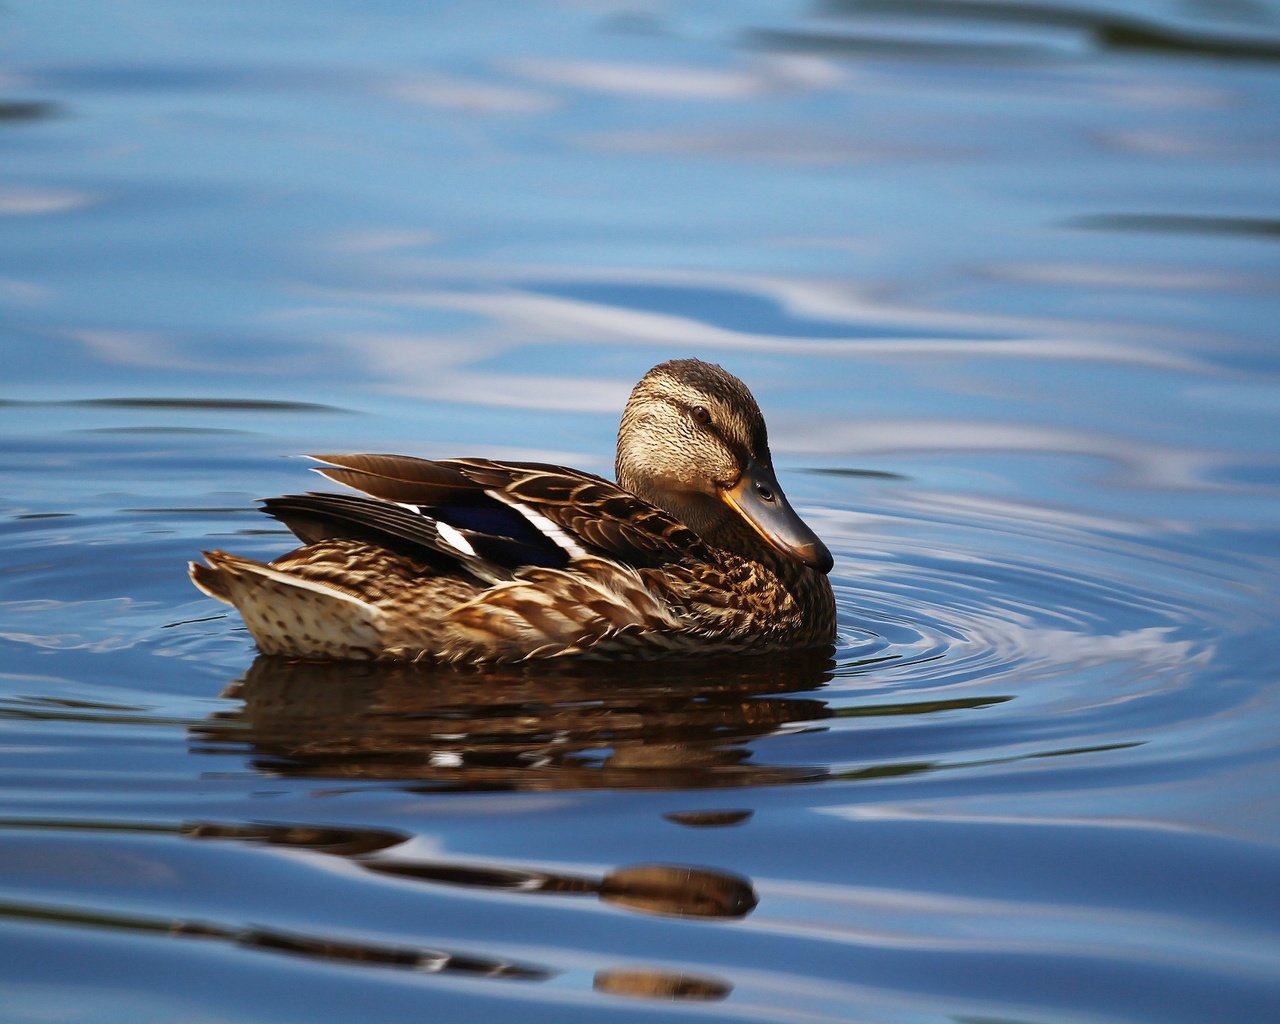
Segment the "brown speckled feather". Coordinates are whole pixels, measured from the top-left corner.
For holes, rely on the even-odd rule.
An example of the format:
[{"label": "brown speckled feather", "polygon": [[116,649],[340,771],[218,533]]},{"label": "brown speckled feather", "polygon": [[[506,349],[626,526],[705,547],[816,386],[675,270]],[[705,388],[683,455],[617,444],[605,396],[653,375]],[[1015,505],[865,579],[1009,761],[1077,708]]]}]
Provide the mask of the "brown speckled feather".
[{"label": "brown speckled feather", "polygon": [[[203,592],[237,607],[263,653],[326,658],[388,658],[456,663],[502,662],[570,656],[639,658],[781,649],[830,643],[834,632],[834,599],[824,571],[761,539],[761,527],[727,513],[711,524],[712,544],[676,515],[601,477],[549,465],[476,459],[430,461],[401,455],[317,455],[319,473],[366,495],[301,494],[267,501],[264,510],[287,524],[305,544],[268,565],[218,551],[206,553],[207,565],[192,564],[191,578]],[[658,366],[636,388],[627,416],[643,413],[647,382],[703,385],[704,402],[737,400],[716,410],[722,421],[738,413],[745,421],[719,433],[758,440],[757,449],[740,455],[739,478],[768,460],[759,411],[716,375],[745,388],[717,367],[686,361]],[[734,486],[739,504],[745,489],[737,480],[699,484],[695,464],[690,493],[699,486],[712,495]],[[767,518],[778,504],[793,517],[780,492],[760,498]],[[661,476],[675,480],[678,466]],[[690,515],[706,512],[694,502]]]}]

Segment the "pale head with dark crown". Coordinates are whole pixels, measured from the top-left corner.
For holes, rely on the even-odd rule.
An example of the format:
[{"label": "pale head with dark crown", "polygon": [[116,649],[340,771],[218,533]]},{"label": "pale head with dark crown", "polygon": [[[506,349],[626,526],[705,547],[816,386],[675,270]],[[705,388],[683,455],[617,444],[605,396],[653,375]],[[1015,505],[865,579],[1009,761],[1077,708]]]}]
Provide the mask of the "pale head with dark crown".
[{"label": "pale head with dark crown", "polygon": [[826,574],[832,568],[832,557],[824,544],[791,508],[774,474],[764,418],[754,397],[741,380],[716,365],[693,358],[667,361],[651,369],[633,389],[619,427],[616,470],[618,482],[627,489],[673,515],[711,543],[736,550],[745,525],[779,553]]}]

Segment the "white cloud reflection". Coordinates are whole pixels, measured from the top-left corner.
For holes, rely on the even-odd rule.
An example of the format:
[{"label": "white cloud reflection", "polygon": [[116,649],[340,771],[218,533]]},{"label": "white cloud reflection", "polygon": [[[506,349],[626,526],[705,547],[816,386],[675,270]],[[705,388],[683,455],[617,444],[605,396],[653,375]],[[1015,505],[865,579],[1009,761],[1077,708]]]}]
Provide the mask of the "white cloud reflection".
[{"label": "white cloud reflection", "polygon": [[[1116,337],[1093,339],[1066,334],[1069,325],[1040,323],[1041,332],[1031,333],[1037,325],[1015,319],[927,313],[874,304],[848,290],[779,279],[749,278],[691,280],[687,275],[679,280],[685,286],[705,283],[773,300],[789,312],[851,323],[850,337],[811,337],[750,332],[723,327],[689,316],[630,308],[614,304],[505,288],[488,291],[433,289],[348,295],[368,301],[474,313],[489,322],[483,334],[526,344],[539,342],[650,343],[659,338],[669,348],[797,355],[888,356],[903,358],[933,355],[1091,361],[1185,370],[1200,369],[1199,363],[1175,351],[1128,344]],[[857,326],[868,322],[892,322],[897,329],[890,338],[860,335]],[[665,283],[660,277],[627,277],[628,283]],[[920,327],[920,337],[899,336],[898,329]],[[996,337],[954,337],[955,333],[973,334],[981,329]],[[1016,330],[1028,331],[1024,336],[999,337]]]},{"label": "white cloud reflection", "polygon": [[502,350],[497,346],[461,342],[448,344],[433,336],[376,332],[370,331],[330,339],[342,347],[360,350],[365,365],[385,381],[384,390],[390,393],[450,402],[513,408],[617,413],[624,404],[634,382],[605,378],[593,378],[563,374],[506,374],[475,368],[475,363]]},{"label": "white cloud reflection", "polygon": [[1221,463],[1221,454],[1210,450],[1195,450],[1025,422],[969,421],[954,419],[878,419],[870,420],[843,420],[796,432],[792,441],[800,450],[813,455],[842,455],[853,458],[884,455],[969,453],[978,452],[1038,455],[1064,455],[1103,460],[1124,469],[1131,484],[1176,489],[1204,489],[1206,474]]},{"label": "white cloud reflection", "polygon": [[377,253],[432,246],[439,243],[443,237],[437,232],[404,228],[372,229],[351,232],[334,238],[329,244],[332,249],[339,252],[360,253]]},{"label": "white cloud reflection", "polygon": [[965,152],[959,147],[936,142],[909,142],[852,137],[828,127],[807,127],[791,125],[766,133],[757,130],[708,127],[694,131],[680,130],[597,132],[581,135],[578,140],[586,147],[610,153],[669,154],[680,156],[699,155],[791,165],[827,166],[879,160],[932,160],[953,159]]},{"label": "white cloud reflection", "polygon": [[1102,265],[1094,263],[1028,263],[996,264],[981,269],[983,275],[995,280],[1072,287],[1169,291],[1237,291],[1278,290],[1280,284],[1274,277],[1261,275],[1249,276],[1199,268]]},{"label": "white cloud reflection", "polygon": [[0,215],[15,216],[31,216],[63,213],[87,207],[100,202],[100,197],[81,191],[26,187],[0,187]]},{"label": "white cloud reflection", "polygon": [[23,303],[40,303],[50,299],[56,294],[52,288],[32,282],[13,278],[0,278],[0,296],[11,301]]},{"label": "white cloud reflection", "polygon": [[398,76],[382,85],[381,90],[385,95],[409,104],[486,114],[523,114],[543,112],[555,108],[559,101],[553,96],[543,91],[433,74]]},{"label": "white cloud reflection", "polygon": [[846,74],[830,60],[806,56],[761,57],[744,68],[726,69],[686,66],[612,62],[565,61],[538,59],[515,61],[510,66],[511,70],[530,79],[584,90],[660,99],[716,101],[735,101],[781,92],[830,88],[845,81]]},{"label": "white cloud reflection", "polygon": [[116,330],[81,329],[67,332],[68,336],[86,346],[95,356],[113,364],[137,366],[185,365],[176,355],[165,337],[157,332]]}]

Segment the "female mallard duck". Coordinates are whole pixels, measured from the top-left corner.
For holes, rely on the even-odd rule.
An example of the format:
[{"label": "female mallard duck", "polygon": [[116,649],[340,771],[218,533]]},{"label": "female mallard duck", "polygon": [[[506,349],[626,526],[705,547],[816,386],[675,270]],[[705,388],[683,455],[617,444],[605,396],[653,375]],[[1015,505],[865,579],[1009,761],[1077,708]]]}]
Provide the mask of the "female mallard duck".
[{"label": "female mallard duck", "polygon": [[317,472],[368,495],[310,494],[267,499],[263,510],[288,526],[306,545],[268,564],[214,550],[189,570],[198,589],[238,608],[263,654],[353,659],[383,658],[478,663],[574,656],[632,658],[776,650],[830,644],[835,635],[830,551],[790,507],[774,475],[763,416],[745,384],[716,365],[690,359],[665,362],[648,372],[631,393],[619,428],[615,484],[593,475],[551,465],[471,459],[432,461],[393,455],[325,455]]}]

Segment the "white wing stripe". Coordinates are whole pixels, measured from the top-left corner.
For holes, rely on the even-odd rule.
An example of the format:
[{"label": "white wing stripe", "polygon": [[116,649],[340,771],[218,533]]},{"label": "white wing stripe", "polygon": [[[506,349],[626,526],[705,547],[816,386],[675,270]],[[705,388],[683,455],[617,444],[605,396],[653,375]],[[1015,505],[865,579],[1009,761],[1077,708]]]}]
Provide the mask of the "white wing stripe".
[{"label": "white wing stripe", "polygon": [[573,558],[589,557],[590,553],[567,532],[545,516],[524,504],[497,490],[485,490],[486,495],[507,505],[517,511],[525,518],[541,533]]},{"label": "white wing stripe", "polygon": [[459,531],[448,523],[442,520],[435,520],[437,533],[441,541],[455,550],[466,556],[475,557],[476,553],[473,547]]}]

